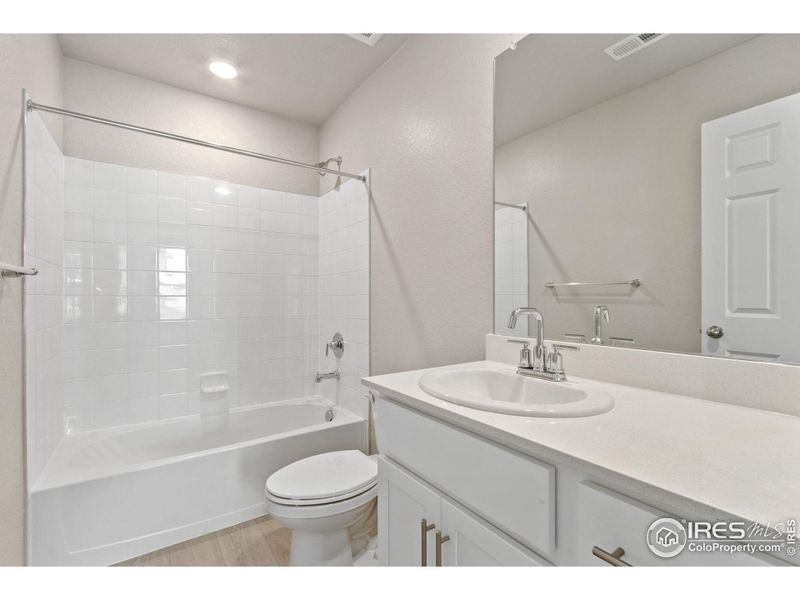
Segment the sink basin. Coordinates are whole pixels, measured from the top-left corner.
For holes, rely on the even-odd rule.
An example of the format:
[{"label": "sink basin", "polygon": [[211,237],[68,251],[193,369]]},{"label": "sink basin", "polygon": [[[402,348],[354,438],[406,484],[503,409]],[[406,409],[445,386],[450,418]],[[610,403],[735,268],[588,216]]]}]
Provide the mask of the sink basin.
[{"label": "sink basin", "polygon": [[517,374],[511,371],[481,367],[464,367],[437,370],[426,373],[419,379],[419,386],[425,392],[443,400],[472,408],[513,415],[544,417],[577,417],[601,414],[613,409],[614,398],[601,387],[582,382],[551,382]]}]

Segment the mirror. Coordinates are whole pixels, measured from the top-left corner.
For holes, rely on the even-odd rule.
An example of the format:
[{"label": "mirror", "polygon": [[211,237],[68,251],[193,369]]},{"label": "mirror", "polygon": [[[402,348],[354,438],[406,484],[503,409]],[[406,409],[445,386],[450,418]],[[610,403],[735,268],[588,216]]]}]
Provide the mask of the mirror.
[{"label": "mirror", "polygon": [[547,339],[772,361],[800,363],[800,93],[800,35],[663,34],[531,34],[496,59],[495,72],[495,333],[525,335],[527,320],[520,318],[513,332],[506,328],[509,312],[516,306],[536,306],[543,315]]}]

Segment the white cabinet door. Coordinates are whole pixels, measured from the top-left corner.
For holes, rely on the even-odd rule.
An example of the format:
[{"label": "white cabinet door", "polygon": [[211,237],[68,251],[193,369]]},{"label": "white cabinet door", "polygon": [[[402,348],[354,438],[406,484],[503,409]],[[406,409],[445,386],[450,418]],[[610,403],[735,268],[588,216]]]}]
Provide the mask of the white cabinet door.
[{"label": "white cabinet door", "polygon": [[[704,123],[702,127],[702,346],[703,353],[761,360],[800,361],[800,304],[797,300],[800,292],[800,196],[800,93]],[[711,337],[706,333],[711,325],[722,328],[722,337]]]},{"label": "white cabinet door", "polygon": [[466,512],[448,500],[442,500],[442,525],[440,534],[443,540],[440,545],[442,566],[544,566],[548,563],[486,522]]},{"label": "white cabinet door", "polygon": [[435,532],[441,525],[441,498],[435,490],[415,477],[407,473],[384,458],[379,458],[379,540],[378,559],[382,566],[434,566],[434,546]]}]

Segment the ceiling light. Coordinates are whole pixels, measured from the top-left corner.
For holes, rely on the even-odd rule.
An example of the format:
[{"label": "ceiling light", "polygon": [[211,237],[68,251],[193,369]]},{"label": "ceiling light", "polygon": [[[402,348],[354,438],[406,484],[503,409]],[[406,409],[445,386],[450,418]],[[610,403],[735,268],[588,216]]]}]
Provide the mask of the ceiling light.
[{"label": "ceiling light", "polygon": [[208,65],[209,70],[215,75],[223,79],[232,79],[238,77],[238,71],[235,66],[227,62],[221,61],[213,61]]}]

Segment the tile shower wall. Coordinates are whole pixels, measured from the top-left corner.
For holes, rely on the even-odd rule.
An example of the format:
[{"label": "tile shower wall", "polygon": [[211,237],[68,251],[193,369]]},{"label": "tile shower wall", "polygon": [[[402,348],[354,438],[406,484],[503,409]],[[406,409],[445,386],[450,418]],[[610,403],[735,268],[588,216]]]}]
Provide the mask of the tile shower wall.
[{"label": "tile shower wall", "polygon": [[231,407],[303,396],[306,392],[309,345],[318,324],[318,198],[206,179],[66,158],[64,239],[64,362],[67,375],[64,394],[67,433],[173,417],[202,412],[201,373],[226,371],[231,386],[224,401]]},{"label": "tile shower wall", "polygon": [[516,208],[496,206],[495,213],[495,333],[501,335],[527,335],[528,316],[520,316],[515,330],[507,329],[507,323],[510,313],[515,307],[528,306],[528,248],[527,235],[528,231],[527,212]]},{"label": "tile shower wall", "polygon": [[39,275],[25,279],[26,377],[26,406],[29,435],[27,448],[28,478],[34,480],[63,436],[63,375],[62,352],[62,274],[64,187],[64,157],[38,114],[28,113],[25,159],[26,195],[24,224],[26,245],[25,264],[39,269]]},{"label": "tile shower wall", "polygon": [[[317,368],[325,372],[339,369],[341,381],[327,380],[318,385],[318,393],[337,401],[344,407],[365,418],[369,412],[364,389],[359,381],[369,373],[369,184],[352,179],[322,196],[319,200],[319,336],[313,343],[314,356],[318,357]],[[337,360],[331,352],[326,358],[324,347],[338,330],[343,336],[345,341],[344,354]]]}]

